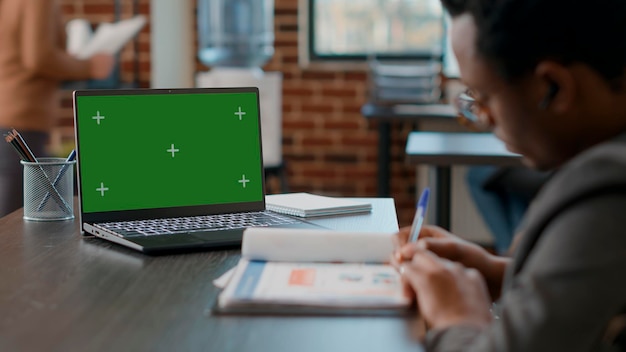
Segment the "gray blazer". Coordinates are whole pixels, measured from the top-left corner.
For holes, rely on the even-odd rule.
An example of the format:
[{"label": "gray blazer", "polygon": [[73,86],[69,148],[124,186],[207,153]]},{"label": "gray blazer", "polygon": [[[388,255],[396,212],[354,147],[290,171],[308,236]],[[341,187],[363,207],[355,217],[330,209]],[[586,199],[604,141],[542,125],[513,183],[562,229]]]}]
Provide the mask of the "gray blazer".
[{"label": "gray blazer", "polygon": [[501,298],[497,305],[497,317],[486,330],[468,326],[458,326],[442,330],[429,331],[426,338],[426,348],[430,351],[591,351],[620,350],[617,341],[621,340],[623,346],[626,306],[626,134],[593,147],[578,155],[559,170],[538,194],[528,211],[520,228],[518,242],[514,250],[512,261],[505,274]]}]

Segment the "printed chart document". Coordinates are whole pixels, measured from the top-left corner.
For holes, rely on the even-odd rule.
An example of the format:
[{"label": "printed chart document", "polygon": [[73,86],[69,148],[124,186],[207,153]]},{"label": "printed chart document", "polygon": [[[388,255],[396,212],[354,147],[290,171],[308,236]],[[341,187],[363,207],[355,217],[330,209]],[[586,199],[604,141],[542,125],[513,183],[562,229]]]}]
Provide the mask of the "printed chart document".
[{"label": "printed chart document", "polygon": [[407,296],[398,273],[388,262],[394,248],[392,234],[386,233],[368,233],[262,228],[249,228],[243,233],[242,258],[228,278],[221,278],[215,281],[228,280],[214,307],[214,313],[221,314],[305,314],[343,315],[347,314],[392,315],[411,313],[411,298]]},{"label": "printed chart document", "polygon": [[123,20],[113,23],[101,23],[93,34],[89,24],[84,20],[78,19],[70,21],[67,26],[68,42],[68,52],[81,59],[86,59],[97,53],[117,54],[127,42],[137,35],[147,22],[146,16],[138,15],[132,18]]},{"label": "printed chart document", "polygon": [[356,201],[345,198],[337,198],[318,195],[307,193],[289,193],[285,194],[266,195],[266,208],[272,211],[289,215],[301,217],[309,217],[335,215],[347,214],[371,211],[371,204],[360,201]]}]

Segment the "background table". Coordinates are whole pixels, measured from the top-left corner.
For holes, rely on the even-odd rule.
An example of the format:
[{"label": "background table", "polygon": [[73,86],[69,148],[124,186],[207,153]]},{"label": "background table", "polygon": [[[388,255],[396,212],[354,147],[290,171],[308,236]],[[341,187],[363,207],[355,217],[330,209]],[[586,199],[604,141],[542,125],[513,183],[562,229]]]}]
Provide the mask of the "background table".
[{"label": "background table", "polygon": [[378,132],[379,136],[378,145],[378,197],[388,197],[390,194],[390,170],[391,132],[390,128],[392,122],[404,122],[408,121],[416,124],[415,128],[419,129],[419,123],[425,120],[429,120],[433,119],[454,121],[457,114],[455,109],[451,105],[445,104],[403,104],[391,106],[378,105],[369,103],[362,106],[361,113],[367,120],[376,121],[378,124]]},{"label": "background table", "polygon": [[450,218],[451,196],[450,192],[451,170],[451,165],[486,165],[509,166],[521,166],[521,155],[507,151],[503,143],[490,133],[425,132],[411,132],[408,137],[406,149],[407,161],[413,164],[427,164],[435,167],[436,224],[450,230]]},{"label": "background table", "polygon": [[[0,220],[0,351],[296,351],[422,351],[418,338],[418,319],[414,316],[395,317],[215,316],[210,313],[219,291],[211,282],[238,262],[240,249],[219,250],[152,257],[96,238],[82,238],[78,229],[78,220],[61,222],[24,222],[21,209]],[[396,231],[398,226],[393,199],[368,199],[373,205],[372,214],[324,218],[312,222],[338,230]]]}]

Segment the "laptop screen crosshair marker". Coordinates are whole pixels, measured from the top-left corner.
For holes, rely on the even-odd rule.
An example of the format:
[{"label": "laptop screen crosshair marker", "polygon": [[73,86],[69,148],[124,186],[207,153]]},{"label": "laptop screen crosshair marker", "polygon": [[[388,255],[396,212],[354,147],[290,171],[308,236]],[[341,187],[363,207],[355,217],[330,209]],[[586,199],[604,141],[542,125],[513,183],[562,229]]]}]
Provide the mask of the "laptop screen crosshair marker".
[{"label": "laptop screen crosshair marker", "polygon": [[242,116],[247,114],[246,113],[242,111],[240,105],[238,108],[238,111],[233,114],[238,115],[240,121],[242,120]]},{"label": "laptop screen crosshair marker", "polygon": [[176,149],[174,144],[172,142],[171,147],[172,148],[165,150],[168,152],[172,154],[172,158],[176,157],[175,156],[175,152],[176,153],[180,151],[180,149]]},{"label": "laptop screen crosshair marker", "polygon": [[247,182],[250,182],[250,180],[245,178],[245,174],[243,174],[242,177],[242,179],[237,182],[242,183],[243,188],[247,188],[246,187]]},{"label": "laptop screen crosshair marker", "polygon": [[104,192],[109,190],[109,188],[108,187],[104,187],[104,185],[102,181],[99,188],[96,188],[96,192],[97,191],[101,193],[101,197],[104,197]]},{"label": "laptop screen crosshair marker", "polygon": [[92,119],[96,120],[98,125],[100,125],[100,121],[103,119],[105,119],[105,116],[101,116],[100,114],[100,110],[99,112],[98,110],[96,116],[92,116]]}]

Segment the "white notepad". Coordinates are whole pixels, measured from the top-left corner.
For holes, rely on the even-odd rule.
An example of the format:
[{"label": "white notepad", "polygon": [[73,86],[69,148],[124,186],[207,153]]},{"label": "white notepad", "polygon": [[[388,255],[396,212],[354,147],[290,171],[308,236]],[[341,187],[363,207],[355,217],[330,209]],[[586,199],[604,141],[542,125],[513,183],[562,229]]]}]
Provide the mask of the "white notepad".
[{"label": "white notepad", "polygon": [[371,204],[360,201],[356,201],[345,198],[338,198],[316,195],[308,193],[289,193],[285,194],[266,195],[266,208],[274,212],[301,217],[309,217],[335,215],[365,212],[371,211]]}]

